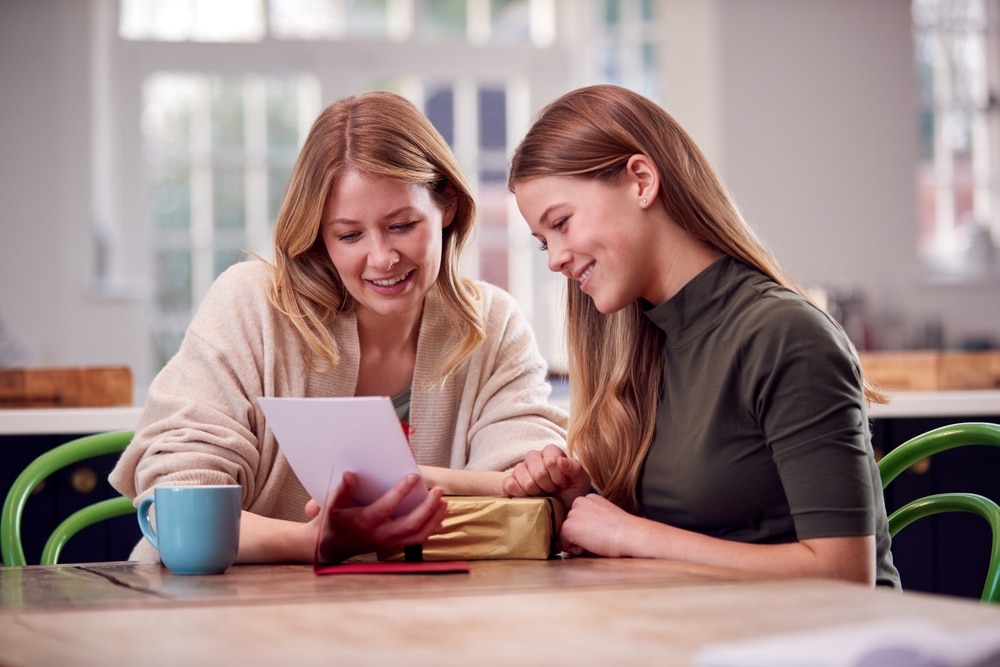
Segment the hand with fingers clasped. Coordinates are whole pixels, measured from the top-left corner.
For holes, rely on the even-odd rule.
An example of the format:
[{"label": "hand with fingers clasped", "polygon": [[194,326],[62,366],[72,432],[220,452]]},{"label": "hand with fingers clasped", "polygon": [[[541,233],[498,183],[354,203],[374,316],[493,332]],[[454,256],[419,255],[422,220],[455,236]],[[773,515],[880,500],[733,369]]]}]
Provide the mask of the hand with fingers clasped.
[{"label": "hand with fingers clasped", "polygon": [[631,557],[635,555],[629,545],[629,538],[640,536],[646,520],[631,514],[596,493],[592,493],[576,499],[561,526],[560,535],[561,548],[569,554],[578,555],[585,553],[608,557]]},{"label": "hand with fingers clasped", "polygon": [[543,449],[528,452],[522,462],[518,463],[503,481],[502,489],[505,494],[512,497],[552,496],[557,497],[568,510],[577,498],[586,495],[591,487],[591,478],[580,462],[567,456],[564,450],[554,445],[548,445]]},{"label": "hand with fingers clasped", "polygon": [[441,487],[431,488],[425,499],[410,512],[394,517],[395,512],[411,490],[423,480],[417,475],[407,475],[388,491],[369,505],[361,506],[354,503],[352,498],[358,480],[354,473],[346,472],[329,502],[325,516],[320,517],[321,509],[313,499],[306,505],[306,513],[317,521],[320,534],[317,550],[317,560],[326,563],[337,563],[356,555],[397,547],[422,544],[441,527],[448,510]]}]

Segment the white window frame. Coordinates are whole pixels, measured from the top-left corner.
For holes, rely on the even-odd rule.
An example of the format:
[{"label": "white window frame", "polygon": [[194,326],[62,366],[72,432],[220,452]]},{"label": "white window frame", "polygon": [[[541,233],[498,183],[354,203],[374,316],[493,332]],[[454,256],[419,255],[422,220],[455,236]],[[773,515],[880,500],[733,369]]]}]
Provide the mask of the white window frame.
[{"label": "white window frame", "polygon": [[[523,135],[538,108],[565,91],[600,79],[593,60],[583,57],[599,27],[602,0],[545,0],[532,4],[532,11],[555,11],[560,20],[558,34],[540,36],[541,41],[552,40],[551,46],[493,44],[483,39],[482,25],[471,34],[477,43],[460,45],[379,39],[339,41],[279,41],[266,38],[259,43],[139,42],[120,39],[117,34],[117,0],[95,0],[95,45],[93,69],[97,88],[95,122],[95,207],[98,211],[95,234],[105,258],[99,281],[108,293],[151,295],[151,226],[142,152],[142,83],[159,71],[207,71],[224,76],[279,76],[310,71],[319,79],[320,108],[341,97],[361,91],[371,79],[410,76],[415,81],[451,81],[456,83],[454,150],[463,169],[475,185],[477,145],[476,114],[460,113],[474,101],[477,82],[491,82],[506,88],[508,156]],[[564,278],[548,271],[545,253],[539,252],[511,198],[507,194],[509,289],[532,323],[542,351],[556,373],[565,372],[563,318]],[[625,55],[623,62],[633,63],[619,75],[630,78],[616,82],[650,94],[646,84],[654,78],[636,68],[636,58]],[[605,37],[623,43],[634,31],[640,0],[621,0],[624,33]],[[474,278],[478,275],[475,247],[470,247],[463,269]],[[211,280],[202,275],[194,301],[196,306]],[[416,83],[407,95],[419,104],[420,84]],[[265,248],[254,248],[267,256],[270,252],[270,237]],[[150,378],[159,369],[149,367]],[[413,0],[393,0],[404,5]]]}]

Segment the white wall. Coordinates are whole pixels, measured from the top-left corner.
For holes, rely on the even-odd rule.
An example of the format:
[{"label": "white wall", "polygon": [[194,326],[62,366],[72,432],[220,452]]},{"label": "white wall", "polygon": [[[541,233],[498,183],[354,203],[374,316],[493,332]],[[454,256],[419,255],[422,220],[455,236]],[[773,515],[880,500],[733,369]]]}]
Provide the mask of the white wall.
[{"label": "white wall", "polygon": [[[949,341],[980,332],[1000,338],[1000,286],[926,287],[918,280],[915,256],[913,171],[917,138],[908,0],[672,0],[661,3],[667,68],[663,79],[665,105],[692,133],[719,168],[745,214],[788,269],[804,284],[862,287],[878,309],[888,308],[890,297],[914,324],[933,312],[943,316]],[[149,380],[144,364],[143,302],[94,296],[91,281],[89,3],[82,0],[0,0],[0,281],[0,314],[10,330],[31,348],[34,363],[60,365],[125,363],[133,367],[140,385]]]},{"label": "white wall", "polygon": [[1000,284],[958,287],[925,285],[917,274],[914,171],[918,135],[909,0],[672,0],[664,4],[668,70],[664,73],[665,105],[691,132],[717,165],[746,218],[800,283],[811,286],[863,289],[876,319],[897,311],[906,319],[908,336],[916,335],[928,317],[939,316],[944,324],[946,343],[954,345],[970,335],[1000,339]]},{"label": "white wall", "polygon": [[26,347],[30,363],[52,365],[129,364],[137,375],[143,370],[143,305],[139,302],[95,297],[91,279],[94,256],[91,245],[89,43],[90,3],[82,0],[0,0],[0,267],[0,315],[9,331]]}]

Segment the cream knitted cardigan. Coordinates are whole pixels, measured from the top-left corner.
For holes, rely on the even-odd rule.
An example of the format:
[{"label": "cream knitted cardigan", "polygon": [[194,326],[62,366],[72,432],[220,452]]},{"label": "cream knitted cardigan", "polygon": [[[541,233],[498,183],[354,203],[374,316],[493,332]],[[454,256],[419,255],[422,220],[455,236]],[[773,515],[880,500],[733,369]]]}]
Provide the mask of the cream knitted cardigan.
[{"label": "cream knitted cardigan", "polygon": [[[341,350],[341,364],[326,373],[311,370],[288,320],[271,306],[266,295],[271,272],[262,261],[252,260],[229,267],[214,283],[190,325],[179,350],[152,382],[134,439],[108,477],[113,487],[137,502],[159,484],[239,484],[243,489],[243,509],[268,517],[305,521],[304,507],[309,497],[281,452],[256,400],[260,396],[354,396],[359,366],[359,345],[354,315],[340,314],[331,328]],[[419,464],[459,469],[503,471],[518,463],[527,451],[549,444],[565,445],[566,413],[546,401],[551,389],[546,380],[546,367],[527,322],[511,296],[495,286],[479,282],[487,336],[470,360],[442,385],[431,380],[457,336],[436,288],[427,297],[420,330],[410,403],[411,444]]]}]

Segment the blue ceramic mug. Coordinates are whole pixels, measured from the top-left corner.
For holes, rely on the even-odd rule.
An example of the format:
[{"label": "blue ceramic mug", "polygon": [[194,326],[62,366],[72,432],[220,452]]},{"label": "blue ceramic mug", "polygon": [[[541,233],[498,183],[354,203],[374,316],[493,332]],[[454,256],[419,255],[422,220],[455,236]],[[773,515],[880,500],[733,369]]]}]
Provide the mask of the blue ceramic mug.
[{"label": "blue ceramic mug", "polygon": [[[199,485],[195,486],[156,486],[153,495],[142,499],[137,509],[138,522],[145,539],[159,551],[161,562],[175,574],[222,574],[236,559],[239,543],[242,490],[238,485]],[[155,529],[150,519],[150,509],[155,506]]]}]

